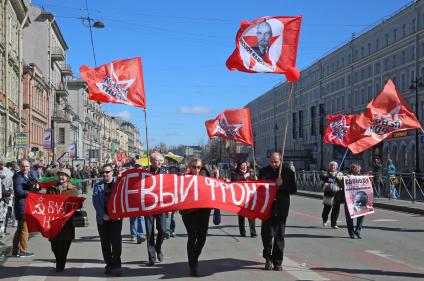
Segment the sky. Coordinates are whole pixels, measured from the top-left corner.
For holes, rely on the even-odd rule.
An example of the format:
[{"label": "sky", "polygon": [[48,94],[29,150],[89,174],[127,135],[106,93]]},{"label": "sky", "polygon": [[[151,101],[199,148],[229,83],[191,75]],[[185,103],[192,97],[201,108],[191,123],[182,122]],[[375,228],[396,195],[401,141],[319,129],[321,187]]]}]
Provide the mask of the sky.
[{"label": "sky", "polygon": [[[194,145],[205,144],[208,138],[204,124],[205,120],[214,118],[225,109],[240,108],[285,80],[284,75],[272,74],[252,74],[227,70],[225,63],[235,47],[235,36],[242,20],[252,20],[265,16],[303,16],[297,60],[297,66],[301,71],[326,54],[340,46],[350,39],[353,32],[358,34],[378,23],[410,2],[410,0],[358,0],[354,1],[272,0],[255,1],[249,0],[221,0],[209,1],[181,0],[177,1],[95,0],[88,0],[88,9],[90,17],[101,21],[105,24],[105,29],[93,29],[93,37],[96,57],[98,66],[114,60],[142,56],[143,71],[146,94],[149,141],[150,148],[162,142],[168,145]],[[67,59],[73,70],[73,75],[78,78],[80,65],[94,66],[89,29],[79,17],[87,17],[86,0],[32,0],[33,5],[40,6],[54,14],[69,48]],[[142,142],[145,142],[145,123],[142,109],[123,105],[105,104],[101,107],[114,116],[119,116],[136,124],[141,130]]]}]

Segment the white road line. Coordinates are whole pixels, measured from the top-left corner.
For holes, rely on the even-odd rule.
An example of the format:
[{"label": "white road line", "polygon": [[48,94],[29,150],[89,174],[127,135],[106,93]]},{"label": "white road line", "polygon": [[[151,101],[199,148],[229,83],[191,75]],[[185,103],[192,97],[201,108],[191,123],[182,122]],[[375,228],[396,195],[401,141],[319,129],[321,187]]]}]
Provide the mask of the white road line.
[{"label": "white road line", "polygon": [[300,280],[331,280],[311,270],[292,260],[287,257],[284,257],[283,263],[283,267],[286,272]]},{"label": "white road line", "polygon": [[[20,281],[43,281],[48,277],[49,269],[47,268],[51,268],[53,265],[53,263],[49,262],[37,262],[35,261],[27,265],[27,270],[25,271],[25,275],[18,279]],[[31,272],[33,268],[46,268],[46,273],[45,271],[46,276],[35,275],[31,275]]]},{"label": "white road line", "polygon": [[422,267],[411,265],[401,260],[396,259],[392,257],[392,255],[385,254],[378,250],[366,250],[366,252],[372,254],[386,259],[393,262],[398,263],[404,264],[406,266],[413,268],[418,271],[424,272],[424,268]]},{"label": "white road line", "polygon": [[[100,281],[107,280],[107,278],[105,277],[99,277],[99,276],[103,275],[104,268],[104,264],[98,263],[83,263],[81,267],[81,271],[80,278],[77,280],[82,281]],[[96,271],[98,267],[100,274],[99,272],[98,276],[84,276],[84,269],[88,269],[90,270],[95,269]]]},{"label": "white road line", "polygon": [[376,219],[374,220],[370,220],[368,221],[375,222],[396,222],[399,220],[391,219]]}]

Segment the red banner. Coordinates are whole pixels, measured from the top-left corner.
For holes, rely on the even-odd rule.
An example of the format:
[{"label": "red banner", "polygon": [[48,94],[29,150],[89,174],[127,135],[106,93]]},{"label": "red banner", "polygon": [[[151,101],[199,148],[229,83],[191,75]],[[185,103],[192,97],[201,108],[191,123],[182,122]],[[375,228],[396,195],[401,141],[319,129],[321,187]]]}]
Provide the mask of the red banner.
[{"label": "red banner", "polygon": [[109,200],[108,207],[108,214],[112,219],[135,216],[146,216],[179,210],[202,208],[215,208],[239,214],[252,219],[257,218],[264,220],[269,217],[271,205],[276,194],[275,181],[248,181],[228,183],[222,180],[207,177],[199,176],[168,174],[153,175],[138,169],[132,169],[124,172],[122,176],[116,182]]},{"label": "red banner", "polygon": [[29,192],[26,199],[25,206],[25,219],[29,232],[40,232],[45,237],[51,239],[55,237],[60,231],[68,220],[70,219],[77,209],[81,208],[84,198],[80,197],[74,197],[62,195],[55,195]]},{"label": "red banner", "polygon": [[324,142],[342,146],[347,148],[349,144],[349,132],[353,115],[347,115],[339,114],[337,115],[328,115],[327,118],[330,122],[326,129],[324,137]]},{"label": "red banner", "polygon": [[349,142],[349,148],[354,154],[359,153],[377,144],[389,136],[394,132],[411,129],[417,129],[422,127],[413,112],[409,107],[407,103],[399,93],[391,80],[388,80],[381,93],[368,104],[367,109],[364,113],[357,115],[352,119],[352,125],[350,129]]},{"label": "red banner", "polygon": [[368,176],[349,176],[344,178],[344,190],[346,201],[351,218],[353,218],[369,214],[374,213],[373,202],[373,189],[371,181]]},{"label": "red banner", "polygon": [[144,83],[143,79],[141,57],[131,59],[111,61],[113,62],[100,66],[96,68],[92,68],[85,65],[80,67],[80,74],[83,80],[88,83],[89,95],[89,99],[94,100],[99,102],[125,104],[133,106],[145,108],[146,107]]},{"label": "red banner", "polygon": [[237,70],[245,72],[262,73],[277,73],[286,74],[291,72],[291,69],[295,69],[300,30],[302,18],[301,16],[277,16],[273,17],[263,17],[250,22],[248,21],[242,21],[236,37],[236,48],[225,64],[231,70]]},{"label": "red banner", "polygon": [[243,109],[226,110],[218,115],[215,119],[206,120],[205,124],[209,138],[216,137],[220,137],[241,142],[253,146],[254,144],[253,133],[250,116],[250,108],[241,108]]}]

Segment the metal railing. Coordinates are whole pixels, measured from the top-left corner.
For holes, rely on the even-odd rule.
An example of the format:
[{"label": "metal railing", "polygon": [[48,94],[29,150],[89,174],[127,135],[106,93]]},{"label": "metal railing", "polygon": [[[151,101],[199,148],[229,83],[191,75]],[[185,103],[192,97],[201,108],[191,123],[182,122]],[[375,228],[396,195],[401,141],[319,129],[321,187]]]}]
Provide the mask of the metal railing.
[{"label": "metal railing", "polygon": [[[424,174],[412,172],[413,173],[399,173],[393,174],[381,173],[377,173],[370,175],[372,181],[374,193],[374,197],[379,198],[387,198],[391,199],[393,191],[395,190],[398,198],[405,200],[410,200],[413,202],[420,201],[424,201]],[[304,190],[318,192],[322,191],[320,176],[322,172],[320,171],[296,171],[296,182],[299,190]]]}]

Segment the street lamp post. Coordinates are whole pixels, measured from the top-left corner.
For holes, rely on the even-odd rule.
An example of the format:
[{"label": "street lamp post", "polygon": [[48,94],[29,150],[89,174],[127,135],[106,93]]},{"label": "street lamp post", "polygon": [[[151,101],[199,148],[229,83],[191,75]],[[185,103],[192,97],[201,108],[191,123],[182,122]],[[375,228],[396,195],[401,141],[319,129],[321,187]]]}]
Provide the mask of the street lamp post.
[{"label": "street lamp post", "polygon": [[[419,115],[419,98],[418,93],[419,89],[424,87],[423,81],[422,77],[416,77],[415,79],[411,80],[411,84],[409,88],[411,90],[415,90],[415,114],[417,119],[420,120]],[[419,131],[420,130],[416,129],[415,134],[415,171],[416,173],[420,173],[419,147]]]},{"label": "street lamp post", "polygon": [[[88,26],[89,27],[91,43],[94,61],[96,67],[97,67],[97,63],[96,59],[94,43],[93,37],[92,28],[98,28],[100,29],[105,27],[104,23],[98,20],[91,18],[89,13],[88,4],[87,0],[86,1],[86,5],[87,17],[80,17],[79,20],[80,18],[83,22],[83,25],[87,27]],[[84,25],[87,21],[88,25]]]}]

